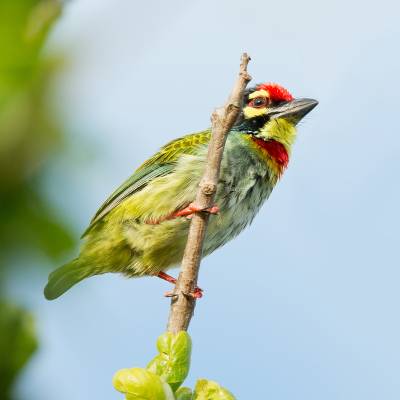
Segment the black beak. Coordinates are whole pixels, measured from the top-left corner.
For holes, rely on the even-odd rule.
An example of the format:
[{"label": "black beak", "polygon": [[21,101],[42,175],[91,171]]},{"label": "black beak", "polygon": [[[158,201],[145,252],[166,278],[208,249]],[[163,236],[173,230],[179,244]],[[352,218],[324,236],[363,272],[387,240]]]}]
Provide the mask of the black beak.
[{"label": "black beak", "polygon": [[286,103],[271,107],[268,113],[271,119],[282,118],[287,119],[296,124],[307,114],[318,105],[318,101],[313,99],[308,99],[296,99]]}]

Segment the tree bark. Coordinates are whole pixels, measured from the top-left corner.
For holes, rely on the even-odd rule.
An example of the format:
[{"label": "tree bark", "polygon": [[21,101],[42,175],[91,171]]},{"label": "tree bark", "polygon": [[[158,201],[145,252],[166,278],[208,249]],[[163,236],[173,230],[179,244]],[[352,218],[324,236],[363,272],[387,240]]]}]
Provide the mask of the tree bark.
[{"label": "tree bark", "polygon": [[[205,169],[194,204],[202,209],[211,208],[213,204],[218,182],[221,162],[227,135],[235,122],[239,114],[244,91],[251,78],[247,71],[247,66],[251,58],[247,54],[243,53],[241,58],[240,71],[230,96],[224,106],[216,109],[211,116],[212,126],[212,134],[208,149],[207,161]],[[196,300],[192,295],[197,283],[204,239],[209,218],[209,213],[200,212],[193,215],[191,222],[179,276],[173,293],[167,329],[171,332],[176,333],[183,330],[187,330],[194,311]]]}]

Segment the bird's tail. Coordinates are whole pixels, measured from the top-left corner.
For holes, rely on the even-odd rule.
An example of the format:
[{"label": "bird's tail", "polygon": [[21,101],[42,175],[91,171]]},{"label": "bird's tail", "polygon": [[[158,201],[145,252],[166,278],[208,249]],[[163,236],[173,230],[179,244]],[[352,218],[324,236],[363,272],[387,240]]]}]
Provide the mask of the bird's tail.
[{"label": "bird's tail", "polygon": [[73,286],[85,278],[90,276],[94,274],[92,269],[85,265],[77,258],[54,271],[49,275],[48,282],[44,290],[44,294],[46,299],[51,300],[58,298],[60,296]]}]

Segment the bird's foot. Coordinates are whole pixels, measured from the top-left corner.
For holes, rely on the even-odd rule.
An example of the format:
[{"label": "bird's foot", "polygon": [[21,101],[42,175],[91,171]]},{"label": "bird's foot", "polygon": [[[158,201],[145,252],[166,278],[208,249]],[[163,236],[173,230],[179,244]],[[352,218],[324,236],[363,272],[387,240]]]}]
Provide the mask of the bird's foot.
[{"label": "bird's foot", "polygon": [[204,293],[202,289],[198,287],[195,287],[194,291],[190,294],[196,299],[198,299],[202,298]]},{"label": "bird's foot", "polygon": [[162,222],[171,220],[175,219],[179,217],[186,217],[187,219],[191,219],[195,213],[204,212],[215,215],[219,213],[220,209],[217,205],[207,208],[203,208],[195,205],[194,203],[190,203],[188,206],[167,216],[162,217],[158,219],[150,219],[146,221],[146,224],[151,225],[157,225]]},{"label": "bird's foot", "polygon": [[[177,280],[173,277],[163,272],[159,272],[156,276],[168,282],[169,282],[175,285]],[[196,287],[193,292],[189,294],[191,296],[196,299],[199,299],[203,297],[203,291],[200,287]],[[176,294],[172,291],[168,291],[163,295],[166,297],[174,297]]]},{"label": "bird's foot", "polygon": [[[188,294],[190,296],[196,299],[199,299],[203,297],[203,293],[204,294],[202,289],[198,287],[196,287],[193,292]],[[167,291],[164,293],[164,297],[174,297],[178,295],[173,291]]]},{"label": "bird's foot", "polygon": [[198,206],[191,202],[188,206],[174,213],[173,216],[174,218],[179,217],[184,217],[191,218],[195,213],[204,212],[215,215],[219,213],[220,210],[218,206],[216,205],[213,206],[208,208],[203,208]]}]

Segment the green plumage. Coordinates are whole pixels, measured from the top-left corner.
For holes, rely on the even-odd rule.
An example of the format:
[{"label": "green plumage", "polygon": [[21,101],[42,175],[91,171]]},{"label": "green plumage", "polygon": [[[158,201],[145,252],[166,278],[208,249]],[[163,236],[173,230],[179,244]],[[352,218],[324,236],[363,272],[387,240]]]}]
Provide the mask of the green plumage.
[{"label": "green plumage", "polygon": [[81,281],[83,279],[91,275],[91,272],[89,268],[87,268],[85,264],[81,264],[79,259],[75,259],[59,268],[53,272],[49,276],[49,284],[45,287],[44,294],[47,299],[54,299],[58,297],[74,285]]},{"label": "green plumage", "polygon": [[105,215],[119,204],[126,198],[143,188],[154,179],[160,177],[167,175],[172,172],[177,161],[183,155],[192,155],[196,153],[200,147],[208,144],[211,133],[209,129],[205,131],[197,133],[181,138],[174,140],[166,145],[157,153],[138,168],[133,175],[116,190],[102,205],[92,220],[88,229],[83,236]]},{"label": "green plumage", "polygon": [[[45,293],[47,299],[57,298],[75,284],[87,277],[108,272],[119,272],[129,277],[155,275],[179,264],[182,257],[190,222],[187,218],[181,217],[165,219],[194,201],[199,182],[204,170],[208,143],[211,135],[210,129],[172,141],[147,161],[107,199],[97,212],[83,236],[83,244],[79,257],[50,274]],[[220,211],[219,215],[211,216],[204,244],[203,255],[207,255],[240,233],[252,220],[280,177],[282,169],[268,152],[258,146],[253,139],[254,135],[266,141],[283,139],[285,149],[289,152],[296,135],[295,123],[282,118],[266,120],[254,133],[249,133],[248,127],[243,123],[229,133],[224,152],[216,198]]]}]

